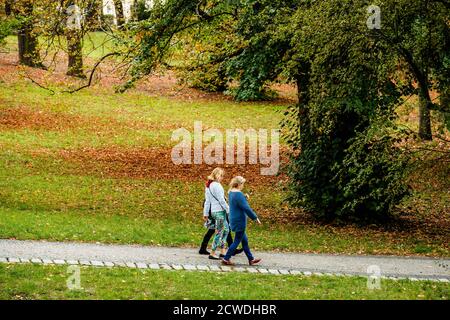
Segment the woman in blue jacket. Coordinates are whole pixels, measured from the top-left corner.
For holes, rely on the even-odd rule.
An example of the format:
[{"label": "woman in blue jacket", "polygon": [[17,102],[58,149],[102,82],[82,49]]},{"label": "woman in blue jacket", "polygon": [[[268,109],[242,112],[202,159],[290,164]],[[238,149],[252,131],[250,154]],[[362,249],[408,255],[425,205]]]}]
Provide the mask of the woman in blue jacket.
[{"label": "woman in blue jacket", "polygon": [[262,259],[255,259],[252,254],[249,247],[247,235],[246,234],[247,216],[258,223],[261,224],[259,219],[249,205],[246,197],[242,192],[243,187],[246,180],[242,176],[237,176],[232,179],[230,184],[229,199],[230,225],[231,229],[235,234],[234,242],[231,245],[222,261],[223,265],[234,265],[234,263],[230,261],[230,259],[239,244],[242,243],[244,251],[249,261],[249,265],[253,265],[259,263]]}]

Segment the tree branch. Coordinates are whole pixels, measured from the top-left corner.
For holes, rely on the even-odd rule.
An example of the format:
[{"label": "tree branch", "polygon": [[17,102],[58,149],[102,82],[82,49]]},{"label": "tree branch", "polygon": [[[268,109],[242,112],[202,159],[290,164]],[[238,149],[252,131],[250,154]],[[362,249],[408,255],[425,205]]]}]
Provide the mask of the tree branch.
[{"label": "tree branch", "polygon": [[70,90],[66,90],[62,92],[67,93],[68,93],[72,94],[86,88],[90,87],[92,83],[94,75],[96,70],[103,61],[112,56],[119,55],[119,53],[117,52],[111,52],[113,53],[109,53],[102,57],[94,66],[90,74],[90,76],[87,84],[84,85],[76,89]]}]

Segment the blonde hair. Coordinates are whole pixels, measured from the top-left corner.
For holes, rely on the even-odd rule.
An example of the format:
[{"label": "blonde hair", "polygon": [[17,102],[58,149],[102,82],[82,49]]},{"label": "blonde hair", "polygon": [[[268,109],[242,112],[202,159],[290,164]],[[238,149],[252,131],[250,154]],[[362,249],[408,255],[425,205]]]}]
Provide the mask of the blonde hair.
[{"label": "blonde hair", "polygon": [[235,176],[231,181],[229,186],[231,187],[229,188],[235,188],[241,185],[243,185],[246,181],[246,179],[241,176]]},{"label": "blonde hair", "polygon": [[221,175],[223,176],[224,174],[224,170],[222,168],[216,167],[207,178],[208,180],[217,181],[218,177]]}]

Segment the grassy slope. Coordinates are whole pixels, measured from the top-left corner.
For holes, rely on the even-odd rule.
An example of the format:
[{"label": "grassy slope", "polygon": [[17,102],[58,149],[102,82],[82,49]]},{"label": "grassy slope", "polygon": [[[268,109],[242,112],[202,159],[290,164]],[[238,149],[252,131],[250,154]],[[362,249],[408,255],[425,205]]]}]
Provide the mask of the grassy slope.
[{"label": "grassy slope", "polygon": [[[68,290],[66,284],[68,278],[71,274],[67,272],[67,267],[59,266],[19,265],[10,265],[0,264],[0,299],[163,299],[322,299],[440,299],[447,300],[449,296],[449,285],[444,283],[382,280],[380,290],[368,290],[366,277],[317,277],[256,275],[232,273],[225,274],[178,271],[142,271],[134,269],[116,268],[111,269],[103,268],[82,267],[80,273],[82,290]],[[220,290],[217,290],[217,283],[220,283]],[[237,291],[236,283],[240,283]]]}]

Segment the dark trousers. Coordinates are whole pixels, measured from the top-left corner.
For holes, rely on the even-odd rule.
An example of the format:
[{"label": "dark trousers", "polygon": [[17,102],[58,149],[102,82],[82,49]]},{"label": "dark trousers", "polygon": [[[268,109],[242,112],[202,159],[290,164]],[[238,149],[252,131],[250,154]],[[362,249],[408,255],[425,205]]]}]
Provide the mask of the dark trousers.
[{"label": "dark trousers", "polygon": [[248,239],[246,235],[245,230],[243,231],[239,231],[235,233],[235,239],[231,246],[229,246],[229,248],[224,258],[224,260],[225,260],[229,261],[235,250],[236,250],[240,243],[242,243],[242,246],[247,257],[249,261],[255,260],[250,250],[248,242]]}]

